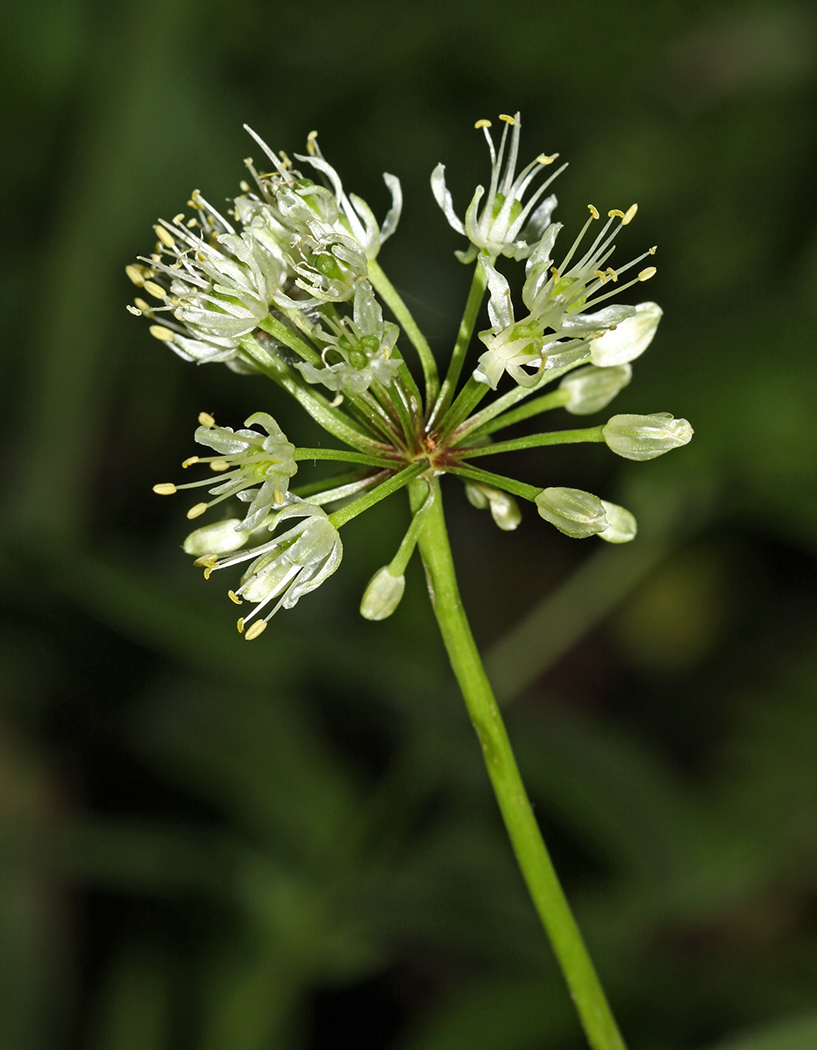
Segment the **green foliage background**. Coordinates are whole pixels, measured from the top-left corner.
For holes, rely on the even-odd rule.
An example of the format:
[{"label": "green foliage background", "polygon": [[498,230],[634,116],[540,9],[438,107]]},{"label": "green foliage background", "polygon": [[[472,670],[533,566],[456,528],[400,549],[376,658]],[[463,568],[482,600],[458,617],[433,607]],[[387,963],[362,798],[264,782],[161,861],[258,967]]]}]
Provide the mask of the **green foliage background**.
[{"label": "green foliage background", "polygon": [[587,205],[641,208],[620,247],[621,259],[657,242],[659,273],[648,290],[666,309],[660,333],[615,410],[675,412],[697,428],[692,445],[652,464],[624,464],[598,447],[542,450],[522,461],[526,481],[587,487],[634,509],[642,532],[627,550],[569,542],[528,512],[517,534],[500,534],[450,483],[445,492],[465,598],[502,700],[538,815],[632,1050],[812,1050],[817,1042],[817,690],[815,365],[817,16],[807,0],[470,3],[223,4],[213,0],[104,4],[97,0],[30,0],[7,11],[0,39],[5,250],[0,257],[6,474],[0,557],[4,593],[0,645],[0,1046],[5,1050],[461,1050],[572,1050],[583,1045],[571,1007],[515,870],[464,711],[453,688],[416,565],[399,613],[380,626],[356,618],[362,586],[398,545],[407,510],[393,500],[346,529],[342,571],[249,647],[237,636],[223,588],[205,584],[181,553],[183,505],[151,496],[152,483],[176,477],[201,409],[234,426],[254,410],[270,410],[299,445],[317,437],[268,383],[173,359],[123,307],[133,294],[123,267],[153,243],[152,222],[180,210],[195,185],[216,203],[235,191],[249,149],[244,120],[276,147],[297,152],[313,127],[347,185],[384,213],[383,169],[400,175],[407,200],[400,228],[380,260],[442,353],[453,339],[469,281],[427,184],[434,163],[444,160],[460,209],[488,167],[475,119],[522,109],[524,156],[558,150],[572,165],[559,181],[560,219],[576,229]]}]

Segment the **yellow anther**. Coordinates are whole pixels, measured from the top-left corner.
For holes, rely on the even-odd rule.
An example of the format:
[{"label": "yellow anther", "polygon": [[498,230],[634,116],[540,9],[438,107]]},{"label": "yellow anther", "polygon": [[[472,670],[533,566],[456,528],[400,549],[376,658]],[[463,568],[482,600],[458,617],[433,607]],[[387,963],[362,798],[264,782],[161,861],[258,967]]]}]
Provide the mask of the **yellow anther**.
[{"label": "yellow anther", "polygon": [[614,283],[618,281],[618,275],[616,271],[612,267],[608,267],[606,272],[610,276]]},{"label": "yellow anther", "polygon": [[597,208],[593,204],[588,204],[588,209],[593,219],[599,219],[599,213]]},{"label": "yellow anther", "polygon": [[165,297],[165,289],[160,285],[152,281],[145,281],[143,286],[146,291],[155,298],[163,300]]},{"label": "yellow anther", "polygon": [[171,221],[174,225],[178,225],[184,221],[184,213],[177,213]]},{"label": "yellow anther", "polygon": [[129,278],[137,287],[143,287],[145,280],[146,268],[135,264],[131,264],[125,267],[126,274]]},{"label": "yellow anther", "polygon": [[185,469],[189,467],[194,464],[199,462],[199,457],[194,455],[185,460],[182,464],[182,468]]},{"label": "yellow anther", "polygon": [[244,618],[240,617],[237,622],[237,629],[239,633],[243,633],[244,629]]},{"label": "yellow anther", "polygon": [[238,597],[232,589],[228,590],[228,595],[232,602],[238,605],[244,604],[243,603],[242,599]]},{"label": "yellow anther", "polygon": [[152,325],[149,329],[150,334],[157,339],[164,342],[173,341],[174,337],[174,332],[166,327],[159,325]]},{"label": "yellow anther", "polygon": [[560,277],[558,269],[554,266],[552,266],[551,271],[554,281],[559,281]]},{"label": "yellow anther", "polygon": [[285,498],[285,494],[278,489],[274,489],[273,494],[273,501],[275,505],[280,505],[284,503]]},{"label": "yellow anther", "polygon": [[198,221],[195,217],[190,218],[186,224],[188,228],[194,228],[200,225]]},{"label": "yellow anther", "polygon": [[241,180],[239,184],[242,191],[246,193],[246,192],[250,192],[251,188],[245,180]]},{"label": "yellow anther", "polygon": [[217,472],[222,472],[227,470],[231,467],[228,461],[221,459],[215,459],[210,464],[210,470]]},{"label": "yellow anther", "polygon": [[158,224],[155,224],[154,229],[159,239],[167,248],[174,249],[176,245],[174,239],[168,230],[164,227]]},{"label": "yellow anther", "polygon": [[595,270],[594,275],[598,277],[602,282],[602,283],[606,283],[607,275],[603,272],[599,270]]},{"label": "yellow anther", "polygon": [[638,210],[638,204],[634,203],[628,208],[623,217],[622,221],[622,225],[628,225],[632,220],[635,216]]},{"label": "yellow anther", "polygon": [[177,489],[174,483],[160,483],[153,486],[153,492],[160,495],[172,495],[176,493]]},{"label": "yellow anther", "polygon": [[213,570],[213,568],[209,566],[204,569],[204,573],[203,573],[205,581],[209,580]]},{"label": "yellow anther", "polygon": [[514,126],[516,123],[515,117],[507,114],[500,114],[499,119],[512,126]]},{"label": "yellow anther", "polygon": [[648,280],[654,276],[657,271],[657,267],[648,267],[638,273],[637,277],[638,281],[642,282]]},{"label": "yellow anther", "polygon": [[212,571],[218,564],[218,559],[216,555],[212,554],[207,554],[201,556],[194,561],[194,566],[206,568]]},{"label": "yellow anther", "polygon": [[208,504],[204,502],[201,502],[196,504],[187,511],[187,518],[191,520],[201,516],[208,508]]},{"label": "yellow anther", "polygon": [[138,297],[134,299],[135,306],[143,313],[152,314],[152,307],[144,300]]},{"label": "yellow anther", "polygon": [[215,420],[213,416],[205,412],[201,412],[198,417],[199,424],[207,428],[213,428],[215,425]]},{"label": "yellow anther", "polygon": [[126,308],[128,312],[135,316],[142,316],[142,311],[134,306],[127,304]]},{"label": "yellow anther", "polygon": [[474,124],[475,129],[490,128],[492,125],[492,121],[485,119],[480,119]]},{"label": "yellow anther", "polygon": [[[654,255],[657,251],[657,247],[659,246],[655,245],[649,249],[648,248],[649,254]],[[140,300],[135,300],[138,306],[139,301]]]},{"label": "yellow anther", "polygon": [[608,217],[618,217],[624,219],[625,214],[622,210],[618,209],[613,209],[608,212]]},{"label": "yellow anther", "polygon": [[254,622],[246,632],[245,639],[249,641],[253,640],[259,636],[268,626],[267,621],[262,620]]},{"label": "yellow anther", "polygon": [[316,148],[317,131],[314,130],[309,132],[307,139],[307,150],[310,155],[315,155],[317,146]]},{"label": "yellow anther", "polygon": [[544,166],[550,165],[558,158],[559,154],[550,155],[540,154],[536,159],[536,161]]},{"label": "yellow anther", "polygon": [[188,205],[198,210],[202,210],[204,206],[199,189],[194,189],[191,194],[191,198]]}]

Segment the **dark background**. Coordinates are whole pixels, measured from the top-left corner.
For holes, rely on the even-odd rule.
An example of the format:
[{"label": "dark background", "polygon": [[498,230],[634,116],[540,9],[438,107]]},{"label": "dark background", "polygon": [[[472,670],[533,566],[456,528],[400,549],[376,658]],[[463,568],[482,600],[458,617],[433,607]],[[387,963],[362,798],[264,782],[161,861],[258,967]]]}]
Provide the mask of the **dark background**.
[{"label": "dark background", "polygon": [[807,1],[536,3],[291,4],[30,0],[7,11],[1,33],[4,250],[0,256],[5,467],[0,562],[4,591],[0,645],[0,1043],[3,1050],[578,1050],[583,1044],[571,1006],[510,856],[465,713],[453,687],[416,563],[400,610],[385,624],[367,624],[355,613],[366,579],[395,552],[408,514],[395,499],[346,528],[342,570],[250,647],[237,636],[223,588],[205,584],[178,548],[187,528],[180,501],[157,499],[150,485],[177,477],[202,408],[233,427],[255,410],[270,410],[297,444],[312,445],[315,431],[267,382],[181,363],[123,309],[134,293],[123,267],[153,244],[152,222],[180,211],[194,186],[215,203],[236,192],[250,148],[245,120],[275,147],[299,152],[312,127],[346,183],[382,216],[388,203],[380,172],[398,173],[407,199],[400,227],[380,258],[441,354],[454,336],[469,279],[427,185],[431,168],[443,159],[460,212],[489,169],[475,119],[522,109],[522,159],[557,150],[572,164],[557,185],[565,237],[583,221],[586,205],[641,209],[619,244],[618,263],[657,242],[659,272],[648,291],[666,310],[658,336],[614,411],[672,411],[697,429],[691,446],[649,464],[626,464],[598,446],[536,452],[513,462],[525,481],[583,487],[629,506],[640,520],[640,538],[627,549],[566,540],[528,511],[518,532],[504,535],[449,482],[445,497],[464,597],[501,698],[538,816],[632,1050],[810,1050],[817,1045],[817,666],[814,582],[817,529],[815,132],[817,16]]}]

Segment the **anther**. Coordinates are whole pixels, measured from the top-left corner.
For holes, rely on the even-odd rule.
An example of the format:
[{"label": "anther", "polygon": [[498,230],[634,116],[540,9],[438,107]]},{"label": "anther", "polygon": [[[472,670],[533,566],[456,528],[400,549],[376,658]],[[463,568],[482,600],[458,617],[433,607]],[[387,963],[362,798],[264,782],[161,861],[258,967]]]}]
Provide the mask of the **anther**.
[{"label": "anther", "polygon": [[134,264],[131,264],[125,267],[126,276],[138,287],[142,287],[145,282],[145,268]]},{"label": "anther", "polygon": [[185,469],[194,464],[199,462],[199,457],[194,455],[186,459],[182,464],[182,468]]},{"label": "anther", "polygon": [[198,417],[198,421],[200,425],[209,428],[215,427],[215,420],[213,416],[205,412],[201,412]]},{"label": "anther", "polygon": [[198,557],[193,563],[195,567],[202,567],[210,570],[211,571],[216,568],[218,563],[217,556],[213,554],[208,554]]},{"label": "anther", "polygon": [[610,276],[614,283],[618,281],[618,275],[616,271],[612,267],[608,267],[606,272]]},{"label": "anther", "polygon": [[151,314],[152,312],[152,307],[144,300],[138,297],[133,300],[135,305],[142,313]]},{"label": "anther", "polygon": [[227,593],[232,602],[238,605],[243,604],[242,599],[238,597],[234,591],[230,589]]},{"label": "anther", "polygon": [[512,126],[516,125],[516,121],[513,116],[506,114],[500,114],[499,119]]},{"label": "anther", "polygon": [[606,283],[608,275],[600,270],[595,270],[594,275],[598,277],[602,282],[602,283]]},{"label": "anther", "polygon": [[144,282],[143,286],[146,291],[155,298],[163,300],[165,297],[165,288],[154,282],[149,280]]},{"label": "anther", "polygon": [[268,624],[266,620],[260,620],[252,624],[250,628],[246,631],[245,638],[248,642],[257,638],[267,628]]},{"label": "anther", "polygon": [[196,504],[187,511],[187,518],[191,520],[201,516],[208,508],[208,504],[204,502],[201,502]]},{"label": "anther", "polygon": [[[649,249],[648,248],[649,254],[654,255],[657,251],[657,247],[659,246],[655,245]],[[136,303],[139,304],[139,300],[135,300]]]},{"label": "anther", "polygon": [[210,469],[215,472],[222,472],[227,470],[231,467],[228,461],[221,459],[216,459],[210,462]]},{"label": "anther", "polygon": [[167,229],[160,225],[156,224],[154,229],[160,241],[169,249],[175,249],[176,245],[174,239]]},{"label": "anther", "polygon": [[314,130],[309,132],[307,139],[307,150],[310,155],[314,155],[317,149],[316,142],[318,132]]},{"label": "anther", "polygon": [[623,217],[622,221],[622,225],[625,226],[629,224],[635,216],[637,212],[638,208],[638,204],[634,202],[627,210]]},{"label": "anther", "polygon": [[149,329],[150,334],[157,339],[164,342],[173,341],[174,337],[174,332],[166,327],[159,325],[152,325]]},{"label": "anther", "polygon": [[160,483],[153,486],[153,492],[160,495],[172,495],[176,493],[177,489],[176,485],[172,483]]},{"label": "anther", "polygon": [[624,220],[625,214],[622,210],[618,209],[613,209],[608,212],[608,217],[618,217]]},{"label": "anther", "polygon": [[657,267],[648,267],[643,270],[639,272],[637,276],[637,280],[641,282],[648,280],[655,275],[657,271]]},{"label": "anther", "polygon": [[490,128],[492,125],[492,121],[485,119],[480,119],[474,124],[475,129]]},{"label": "anther", "polygon": [[142,311],[134,306],[127,304],[126,308],[128,312],[135,316],[142,316]]},{"label": "anther", "polygon": [[237,622],[237,629],[239,633],[243,633],[244,629],[244,618],[240,617]]},{"label": "anther", "polygon": [[179,213],[172,218],[172,224],[177,225],[183,222],[184,218],[184,213]]},{"label": "anther", "polygon": [[550,155],[540,154],[535,160],[544,166],[550,165],[558,158],[559,154]]},{"label": "anther", "polygon": [[588,204],[588,209],[593,219],[599,219],[599,213],[597,208],[593,204]]}]

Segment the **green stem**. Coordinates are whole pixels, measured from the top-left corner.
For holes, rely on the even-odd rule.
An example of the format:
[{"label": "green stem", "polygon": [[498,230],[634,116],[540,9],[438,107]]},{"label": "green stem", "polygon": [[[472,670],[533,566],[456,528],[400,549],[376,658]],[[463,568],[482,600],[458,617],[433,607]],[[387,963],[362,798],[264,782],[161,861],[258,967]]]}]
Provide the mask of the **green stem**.
[{"label": "green stem", "polygon": [[447,473],[489,485],[534,503],[536,498],[542,492],[542,488],[533,486],[520,481],[490,472],[477,467],[469,466],[458,467],[448,466]]},{"label": "green stem", "polygon": [[373,287],[387,305],[417,351],[419,356],[425,382],[427,407],[433,404],[439,389],[439,379],[436,363],[428,343],[399,294],[393,286],[376,260],[370,260],[368,264],[368,274]]},{"label": "green stem", "polygon": [[460,450],[464,458],[470,459],[474,457],[513,451],[542,446],[589,442],[603,442],[602,425],[590,428],[571,430],[547,432],[477,447],[470,447]]},{"label": "green stem", "polygon": [[429,429],[433,426],[437,419],[442,418],[450,405],[460,376],[487,285],[487,275],[481,264],[477,263],[473,274],[472,283],[449,366],[439,394],[429,419]]},{"label": "green stem", "polygon": [[[570,400],[570,393],[566,390],[559,389],[541,396],[516,409],[500,415],[478,426],[465,426],[461,433],[468,438],[482,437],[549,410],[563,406]],[[461,435],[457,433],[458,441]]]},{"label": "green stem", "polygon": [[429,468],[427,462],[418,462],[410,465],[381,484],[377,488],[344,507],[329,515],[330,522],[338,529],[354,518],[381,500],[402,488]]},{"label": "green stem", "polygon": [[[592,1050],[625,1050],[625,1046],[586,948],[543,841],[529,802],[493,692],[484,669],[460,599],[445,523],[438,483],[435,479],[435,498],[425,517],[425,527],[419,536],[419,547],[427,571],[434,610],[441,634],[483,752],[484,761],[520,868],[563,973]],[[415,511],[427,496],[427,486],[414,484],[410,493]]]},{"label": "green stem", "polygon": [[361,452],[350,452],[334,449],[317,447],[319,448],[296,448],[294,454],[295,461],[304,461],[313,460],[328,461],[332,460],[356,463],[392,470],[399,468],[400,461],[383,457],[372,456]]}]

